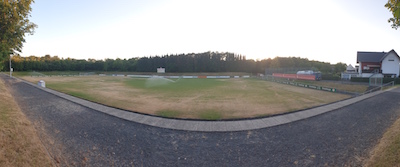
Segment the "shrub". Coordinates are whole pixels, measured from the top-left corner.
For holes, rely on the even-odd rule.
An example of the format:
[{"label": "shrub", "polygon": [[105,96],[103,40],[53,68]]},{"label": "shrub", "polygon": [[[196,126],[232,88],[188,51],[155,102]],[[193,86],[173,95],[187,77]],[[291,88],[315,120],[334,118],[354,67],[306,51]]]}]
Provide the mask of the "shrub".
[{"label": "shrub", "polygon": [[336,80],[334,81],[340,80],[340,76],[332,74],[322,74],[322,80]]}]

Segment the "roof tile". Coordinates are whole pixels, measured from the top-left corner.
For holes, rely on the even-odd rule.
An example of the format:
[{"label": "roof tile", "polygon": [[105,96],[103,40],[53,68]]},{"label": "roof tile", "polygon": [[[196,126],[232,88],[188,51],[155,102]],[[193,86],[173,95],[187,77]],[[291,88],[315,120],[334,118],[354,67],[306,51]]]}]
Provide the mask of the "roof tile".
[{"label": "roof tile", "polygon": [[386,52],[357,52],[357,63],[362,62],[381,62],[382,58],[388,53]]}]

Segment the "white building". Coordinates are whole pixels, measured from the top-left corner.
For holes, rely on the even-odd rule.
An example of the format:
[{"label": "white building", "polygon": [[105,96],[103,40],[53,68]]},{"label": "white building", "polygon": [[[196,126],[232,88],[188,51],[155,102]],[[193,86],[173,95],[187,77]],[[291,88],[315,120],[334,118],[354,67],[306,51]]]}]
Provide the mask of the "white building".
[{"label": "white building", "polygon": [[346,71],[341,73],[341,79],[348,80],[349,80],[353,77],[357,77],[358,75],[357,69],[355,68],[350,64],[350,65],[346,67]]},{"label": "white building", "polygon": [[400,58],[398,54],[393,50],[392,50],[388,52],[357,52],[357,63],[359,63],[358,74],[359,72],[359,77],[370,77],[375,74],[380,74],[386,77],[399,77],[400,71]]},{"label": "white building", "polygon": [[165,68],[159,67],[161,68],[157,68],[157,73],[165,73]]}]

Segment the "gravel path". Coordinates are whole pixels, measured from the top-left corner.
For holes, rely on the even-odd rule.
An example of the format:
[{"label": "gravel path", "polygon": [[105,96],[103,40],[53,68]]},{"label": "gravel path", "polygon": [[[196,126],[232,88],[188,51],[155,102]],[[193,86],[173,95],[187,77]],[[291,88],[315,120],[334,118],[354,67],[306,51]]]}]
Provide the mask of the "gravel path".
[{"label": "gravel path", "polygon": [[307,119],[269,128],[255,130],[234,132],[194,132],[174,130],[159,128],[128,121],[107,115],[71,102],[40,90],[25,83],[12,80],[4,76],[0,76],[10,88],[21,109],[35,125],[43,142],[57,163],[61,166],[214,166],[340,166],[348,165],[360,167],[362,159],[368,156],[370,150],[379,140],[384,132],[400,115],[400,93],[399,89],[384,93],[340,109]]}]

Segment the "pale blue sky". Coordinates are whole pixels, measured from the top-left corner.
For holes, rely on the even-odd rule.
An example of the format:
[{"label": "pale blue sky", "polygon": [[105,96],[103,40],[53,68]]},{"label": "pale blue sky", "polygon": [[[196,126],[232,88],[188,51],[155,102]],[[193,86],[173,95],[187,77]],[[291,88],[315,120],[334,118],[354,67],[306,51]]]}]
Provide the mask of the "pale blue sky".
[{"label": "pale blue sky", "polygon": [[273,58],[277,56],[293,56],[334,63],[341,62],[348,64],[356,64],[356,51],[387,51],[394,49],[400,53],[400,30],[393,30],[387,21],[391,14],[384,6],[387,0],[288,0],[282,1],[266,0],[114,0],[37,0],[32,6],[33,10],[31,20],[39,26],[33,36],[27,36],[21,56],[43,56],[47,54],[80,59],[128,58],[180,53],[194,53],[210,51],[229,52],[245,55],[249,58],[256,59]]}]

